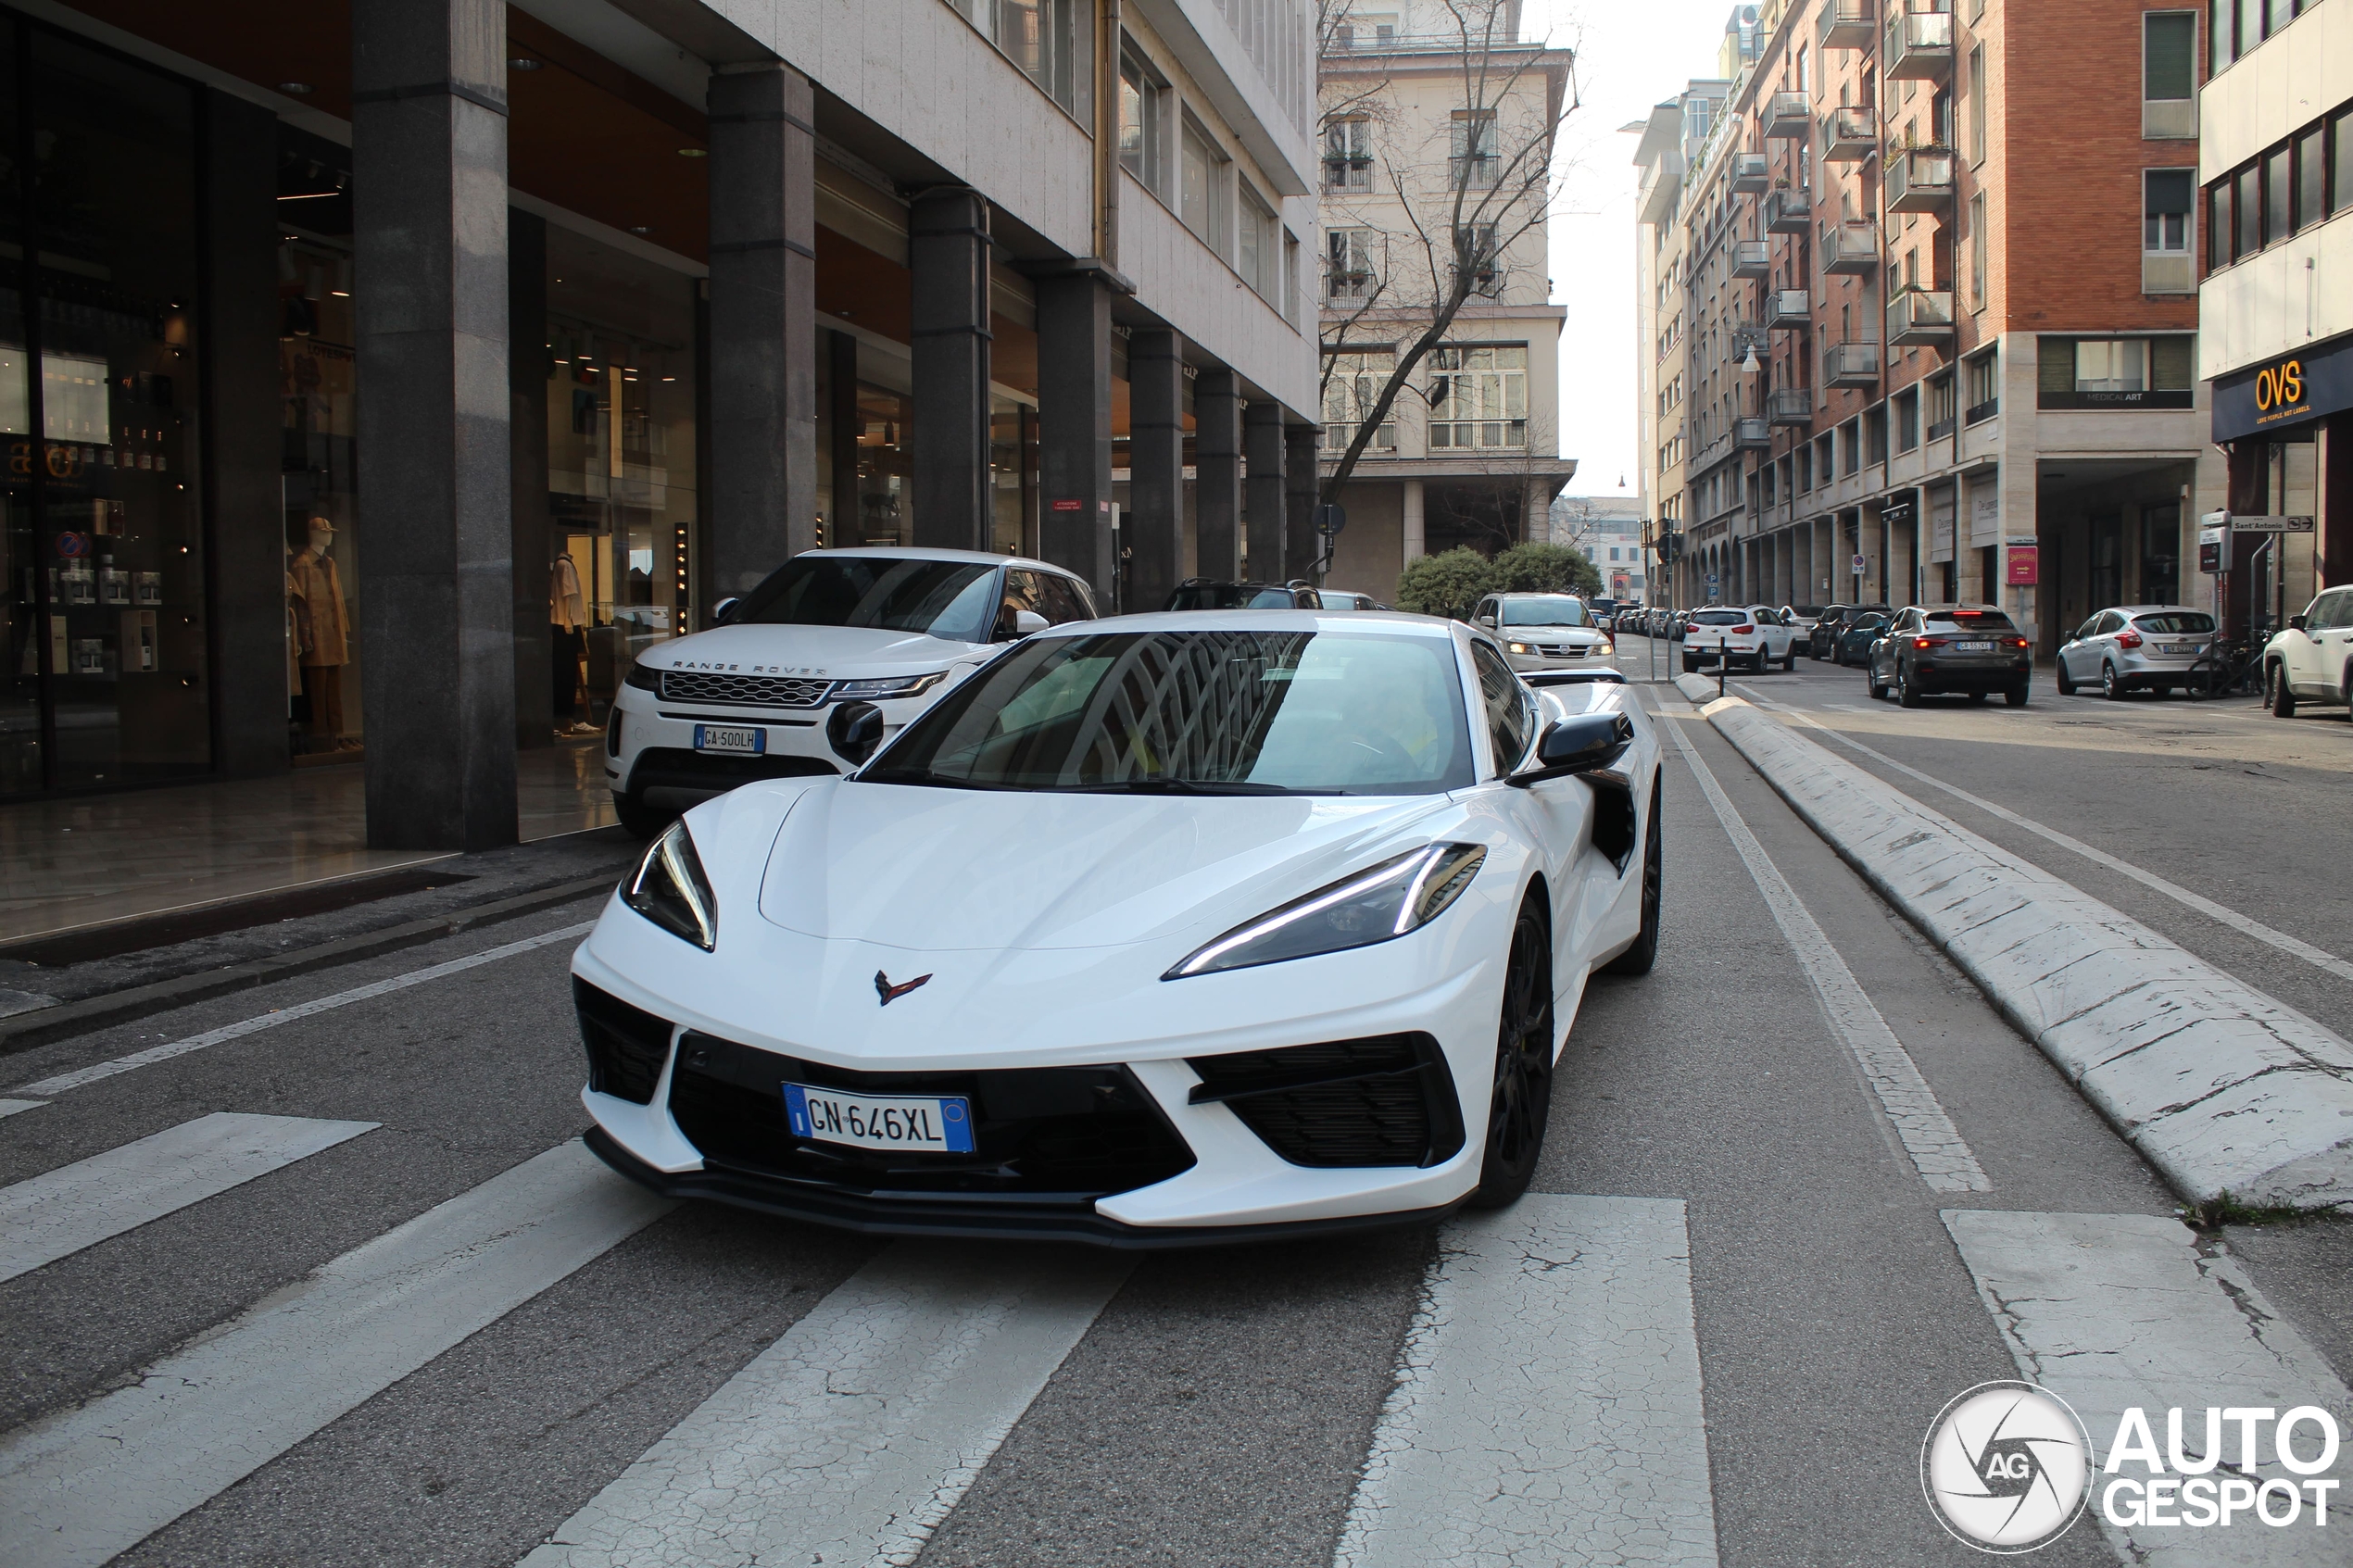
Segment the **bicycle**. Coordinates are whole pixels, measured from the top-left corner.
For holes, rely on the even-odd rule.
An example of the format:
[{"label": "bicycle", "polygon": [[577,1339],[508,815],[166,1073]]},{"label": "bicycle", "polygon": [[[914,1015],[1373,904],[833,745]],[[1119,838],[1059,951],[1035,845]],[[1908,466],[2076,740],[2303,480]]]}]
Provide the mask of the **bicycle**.
[{"label": "bicycle", "polygon": [[2188,670],[2185,693],[2193,700],[2200,701],[2254,694],[2259,675],[2257,654],[2245,641],[2218,639]]}]

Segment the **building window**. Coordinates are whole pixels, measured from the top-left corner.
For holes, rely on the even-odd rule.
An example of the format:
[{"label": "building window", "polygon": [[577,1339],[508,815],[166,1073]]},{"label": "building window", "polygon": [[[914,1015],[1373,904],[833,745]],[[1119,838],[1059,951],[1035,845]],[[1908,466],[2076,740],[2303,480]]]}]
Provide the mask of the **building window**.
[{"label": "building window", "polygon": [[989,33],[994,42],[1020,69],[1065,108],[1076,110],[1074,0],[971,0],[973,16]]},{"label": "building window", "polygon": [[2225,178],[2208,189],[2208,270],[2219,270],[2232,262],[2233,214],[2233,182]]},{"label": "building window", "polygon": [[1444,345],[1433,351],[1428,398],[1430,412],[1429,445],[1431,448],[1520,448],[1527,443],[1527,347],[1523,345]]},{"label": "building window", "polygon": [[1495,115],[1491,109],[1454,110],[1451,117],[1449,183],[1456,189],[1482,189],[1493,186],[1501,176]]},{"label": "building window", "polygon": [[1964,421],[1971,426],[1994,417],[1999,411],[1998,352],[1989,351],[1963,361],[1965,409]]},{"label": "building window", "polygon": [[1889,433],[1888,409],[1884,404],[1866,411],[1863,417],[1867,463],[1882,465],[1888,458]]},{"label": "building window", "polygon": [[1366,226],[1327,229],[1326,235],[1327,251],[1327,298],[1335,303],[1368,302],[1377,290],[1375,262],[1376,231]]},{"label": "building window", "polygon": [[2334,213],[2353,209],[2353,110],[2338,114],[2333,123],[2334,156],[2331,161],[2334,172],[2334,187],[2331,193],[2331,212]]},{"label": "building window", "polygon": [[1239,182],[1237,270],[1256,293],[1271,302],[1279,295],[1279,227],[1274,212],[1245,181]]},{"label": "building window", "polygon": [[1894,450],[1899,453],[1907,453],[1917,448],[1919,443],[1919,402],[1917,391],[1899,394],[1893,401]]},{"label": "building window", "polygon": [[1978,307],[1982,308],[1987,304],[1988,245],[1986,195],[1981,191],[1972,195],[1969,207],[1969,257],[1971,297]]},{"label": "building window", "polygon": [[1370,121],[1366,116],[1338,117],[1326,122],[1323,185],[1328,190],[1369,190],[1372,157],[1370,147]]},{"label": "building window", "polygon": [[2196,135],[2196,14],[2192,11],[2153,11],[2144,13],[2144,78],[2143,134],[2145,138],[2183,138]]},{"label": "building window", "polygon": [[2327,127],[2316,125],[2298,139],[2296,149],[2296,190],[2293,225],[2298,231],[2327,217]]},{"label": "building window", "polygon": [[2254,165],[2239,171],[2234,200],[2237,215],[2237,234],[2236,256],[2243,257],[2253,255],[2262,248],[2262,194],[2259,169]]},{"label": "building window", "polygon": [[2185,333],[2156,337],[2082,339],[2045,337],[2039,340],[2038,406],[2046,408],[2188,408],[2192,403],[2194,338]]},{"label": "building window", "polygon": [[1122,56],[1119,106],[1119,155],[1121,165],[1145,186],[1164,199],[1167,194],[1165,153],[1167,85],[1139,55],[1126,51]]},{"label": "building window", "polygon": [[1361,46],[1384,46],[1394,41],[1398,31],[1398,17],[1393,13],[1374,15],[1352,13],[1333,30],[1333,46],[1338,49],[1350,49]]},{"label": "building window", "polygon": [[1926,437],[1931,441],[1952,435],[1956,426],[1956,389],[1954,377],[1948,373],[1932,378],[1926,383],[1925,416],[1927,420]]},{"label": "building window", "polygon": [[[1380,393],[1395,369],[1395,353],[1386,348],[1338,352],[1327,357],[1328,375],[1324,387],[1324,426],[1320,440],[1327,452],[1344,452],[1377,405]],[[1396,444],[1393,417],[1377,426],[1366,450],[1394,451]]]},{"label": "building window", "polygon": [[1286,320],[1297,325],[1302,296],[1302,281],[1301,270],[1302,247],[1296,235],[1285,229],[1282,237],[1282,277],[1280,310]]},{"label": "building window", "polygon": [[1229,162],[1205,132],[1188,116],[1182,129],[1180,216],[1186,226],[1221,256],[1227,254],[1228,168]]},{"label": "building window", "polygon": [[1986,120],[1986,92],[1983,45],[1972,47],[1969,59],[1967,89],[1969,155],[1973,164],[1982,163],[1986,156],[1987,138]]},{"label": "building window", "polygon": [[2291,146],[2282,146],[2267,156],[2262,161],[2265,215],[2263,244],[2268,245],[2288,237],[2293,232],[2293,158]]},{"label": "building window", "polygon": [[2192,260],[2195,190],[2195,169],[2145,169],[2145,207],[2143,289],[2149,294],[2194,293],[2196,282]]},{"label": "building window", "polygon": [[1495,223],[1472,224],[1467,236],[1472,262],[1472,290],[1475,294],[1491,298],[1500,295],[1504,275],[1498,252]]}]

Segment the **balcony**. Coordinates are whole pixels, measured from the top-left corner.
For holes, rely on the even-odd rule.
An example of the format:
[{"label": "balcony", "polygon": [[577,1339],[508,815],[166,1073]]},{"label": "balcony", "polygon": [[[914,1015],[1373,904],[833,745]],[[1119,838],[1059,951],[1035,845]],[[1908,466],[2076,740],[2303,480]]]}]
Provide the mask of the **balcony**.
[{"label": "balcony", "polygon": [[1829,345],[1824,350],[1824,381],[1828,386],[1849,389],[1875,389],[1881,374],[1881,345],[1875,342],[1859,341]]},{"label": "balcony", "polygon": [[1782,92],[1770,94],[1764,114],[1764,135],[1768,139],[1790,140],[1809,140],[1813,131],[1813,118],[1810,100],[1806,94],[1799,92]]},{"label": "balcony", "polygon": [[1891,152],[1886,164],[1885,189],[1888,209],[1893,212],[1949,214],[1955,202],[1956,156],[1947,148],[1911,148]]},{"label": "balcony", "polygon": [[1809,331],[1812,323],[1808,291],[1797,289],[1784,289],[1767,293],[1765,296],[1765,325],[1768,331]]},{"label": "balcony", "polygon": [[1825,226],[1818,253],[1822,271],[1836,274],[1873,275],[1881,269],[1880,240],[1877,225],[1868,220],[1850,220]]},{"label": "balcony", "polygon": [[1832,109],[1825,118],[1823,159],[1827,162],[1855,162],[1870,157],[1877,149],[1878,136],[1875,112],[1866,107],[1843,107]]},{"label": "balcony", "polygon": [[1762,194],[1769,188],[1770,177],[1767,157],[1763,152],[1734,154],[1731,160],[1731,188],[1736,194]]},{"label": "balcony", "polygon": [[1891,299],[1887,310],[1887,343],[1895,346],[1951,345],[1955,335],[1954,296],[1950,292],[1910,290]]},{"label": "balcony", "polygon": [[1812,389],[1800,387],[1786,387],[1773,390],[1768,394],[1767,417],[1768,424],[1785,426],[1806,427],[1812,423],[1814,408]]},{"label": "balcony", "polygon": [[1766,205],[1766,228],[1769,232],[1800,235],[1811,234],[1812,230],[1812,210],[1811,193],[1807,191],[1781,189],[1768,194]]},{"label": "balcony", "polygon": [[1818,31],[1820,46],[1825,49],[1869,49],[1874,42],[1876,34],[1873,0],[1826,0],[1819,13]]},{"label": "balcony", "polygon": [[1773,440],[1769,424],[1765,418],[1744,417],[1735,420],[1733,446],[1736,451],[1758,450],[1770,452]]},{"label": "balcony", "polygon": [[1769,278],[1771,270],[1768,244],[1762,240],[1743,240],[1734,242],[1731,246],[1731,275],[1737,278],[1761,280]]},{"label": "balcony", "polygon": [[1888,15],[1881,60],[1882,76],[1888,80],[1945,81],[1951,76],[1954,64],[1954,19],[1949,10],[1909,11],[1900,9]]}]

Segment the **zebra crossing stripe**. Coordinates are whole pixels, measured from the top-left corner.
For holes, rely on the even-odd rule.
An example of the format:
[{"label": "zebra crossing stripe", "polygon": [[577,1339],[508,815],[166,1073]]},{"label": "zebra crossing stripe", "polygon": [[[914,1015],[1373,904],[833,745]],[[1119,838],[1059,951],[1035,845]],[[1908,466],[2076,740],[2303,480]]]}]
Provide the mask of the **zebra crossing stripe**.
[{"label": "zebra crossing stripe", "polygon": [[744,1563],[910,1564],[1115,1291],[1132,1265],[1127,1258],[1075,1250],[927,1242],[895,1244],[849,1278],[524,1559],[522,1568],[736,1568]]},{"label": "zebra crossing stripe", "polygon": [[11,1279],[368,1132],[380,1123],[222,1112],[205,1116],[0,1190],[0,1281]]},{"label": "zebra crossing stripe", "polygon": [[[1948,1210],[1942,1217],[2022,1376],[2061,1397],[2079,1415],[2103,1465],[2127,1408],[2141,1408],[2159,1446],[2170,1438],[2168,1411],[2183,1409],[2189,1443],[2203,1449],[2206,1409],[2236,1408],[2270,1415],[2306,1406],[2327,1408],[2341,1424],[2353,1418],[2353,1397],[2324,1359],[2269,1301],[2225,1248],[2193,1232],[2176,1219],[2145,1215]],[[2245,1563],[2293,1568],[2342,1568],[2346,1559],[2336,1510],[2349,1505],[2340,1493],[2326,1528],[2314,1528],[2309,1511],[2295,1528],[2268,1528],[2251,1520],[2227,1530],[2101,1524],[2124,1562],[2161,1568]],[[2270,1428],[2260,1430],[2256,1481],[2301,1479],[2276,1463]],[[2118,1474],[2145,1481],[2151,1474],[2140,1461],[2128,1461]],[[2239,1458],[2238,1426],[2225,1428],[2225,1452]],[[2095,1473],[2092,1507],[2097,1516],[2106,1474]]]},{"label": "zebra crossing stripe", "polygon": [[1529,1194],[1507,1210],[1446,1224],[1338,1548],[1334,1568],[1427,1568],[1437,1563],[1478,1563],[1483,1568],[1560,1568],[1572,1564],[1715,1565],[1717,1553],[1683,1205],[1676,1200]]},{"label": "zebra crossing stripe", "polygon": [[94,1568],[220,1493],[334,1420],[593,1260],[673,1207],[616,1175],[575,1139],[518,1165],[329,1262],[148,1369],[134,1383],[26,1426],[0,1440],[0,1561],[15,1568]]}]

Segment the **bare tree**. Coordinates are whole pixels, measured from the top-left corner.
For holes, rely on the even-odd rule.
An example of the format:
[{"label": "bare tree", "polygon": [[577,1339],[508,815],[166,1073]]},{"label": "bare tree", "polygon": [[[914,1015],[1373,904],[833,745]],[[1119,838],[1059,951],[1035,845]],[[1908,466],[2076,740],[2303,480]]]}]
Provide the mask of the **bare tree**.
[{"label": "bare tree", "polygon": [[[1327,429],[1353,427],[1347,445],[1323,483],[1321,500],[1334,502],[1367,448],[1393,420],[1395,406],[1471,298],[1500,292],[1510,246],[1545,220],[1553,191],[1552,156],[1559,128],[1577,107],[1575,93],[1554,89],[1543,44],[1516,39],[1520,0],[1416,0],[1415,14],[1441,20],[1440,49],[1427,34],[1385,51],[1382,38],[1360,38],[1350,0],[1319,0],[1320,110],[1325,120],[1327,267],[1322,331],[1323,381]],[[1456,106],[1438,127],[1416,126],[1397,103],[1395,69],[1427,65],[1434,55],[1446,60],[1457,85]],[[1379,181],[1329,177],[1372,166],[1363,140],[1378,126],[1390,141]],[[1381,236],[1383,255],[1360,255],[1355,236],[1367,230]]]}]

